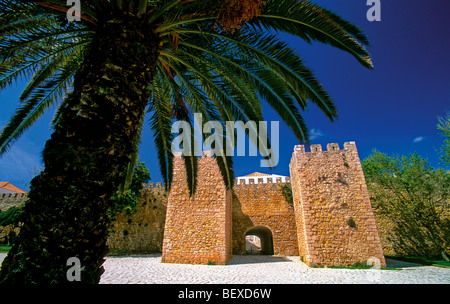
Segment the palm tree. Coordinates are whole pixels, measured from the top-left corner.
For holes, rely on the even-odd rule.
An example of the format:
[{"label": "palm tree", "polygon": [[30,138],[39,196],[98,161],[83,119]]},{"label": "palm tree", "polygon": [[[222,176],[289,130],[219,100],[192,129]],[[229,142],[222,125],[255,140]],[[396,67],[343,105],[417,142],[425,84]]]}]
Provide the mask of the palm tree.
[{"label": "palm tree", "polygon": [[[107,213],[109,200],[125,182],[135,160],[142,127],[147,114],[154,134],[162,174],[170,187],[173,156],[169,148],[172,140],[170,129],[173,119],[183,119],[192,123],[192,112],[202,113],[204,120],[233,121],[263,121],[260,98],[273,107],[301,141],[308,141],[308,130],[300,114],[310,102],[318,106],[331,121],[338,117],[333,101],[320,83],[293,50],[277,34],[281,32],[299,37],[309,42],[318,41],[339,48],[353,55],[364,67],[372,68],[370,57],[364,47],[369,41],[357,27],[331,12],[307,1],[281,0],[82,0],[80,22],[67,23],[66,15],[68,8],[65,0],[26,1],[0,0],[0,88],[5,88],[19,77],[27,77],[28,83],[20,98],[21,104],[0,135],[0,153],[5,153],[14,141],[50,107],[58,105],[53,122],[53,132],[43,151],[44,170],[32,180],[24,213],[23,224],[17,240],[1,266],[0,281],[10,283],[66,283],[67,259],[76,256],[81,260],[83,283],[97,283],[102,273],[109,223]],[[230,157],[217,157],[226,185],[232,187],[233,178],[232,163]],[[185,157],[191,192],[195,191],[196,157]]]}]

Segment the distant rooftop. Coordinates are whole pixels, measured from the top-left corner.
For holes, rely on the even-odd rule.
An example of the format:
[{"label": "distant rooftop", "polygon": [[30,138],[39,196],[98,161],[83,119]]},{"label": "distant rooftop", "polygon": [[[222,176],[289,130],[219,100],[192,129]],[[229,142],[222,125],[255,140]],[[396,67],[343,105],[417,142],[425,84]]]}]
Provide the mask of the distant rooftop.
[{"label": "distant rooftop", "polygon": [[25,193],[27,192],[21,189],[9,182],[1,182],[0,180],[0,193],[7,193],[5,194],[12,193]]},{"label": "distant rooftop", "polygon": [[264,176],[272,176],[269,174],[261,173],[257,172],[253,172],[255,173],[252,173],[248,175],[247,175],[243,177],[249,177]]}]

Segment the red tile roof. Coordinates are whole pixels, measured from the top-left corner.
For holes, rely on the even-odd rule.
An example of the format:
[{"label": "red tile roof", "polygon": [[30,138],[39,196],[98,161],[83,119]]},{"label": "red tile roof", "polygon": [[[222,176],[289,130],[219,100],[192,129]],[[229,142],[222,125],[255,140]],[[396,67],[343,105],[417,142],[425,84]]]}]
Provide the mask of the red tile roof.
[{"label": "red tile roof", "polygon": [[257,172],[253,172],[255,173],[252,173],[248,175],[244,176],[246,177],[250,177],[263,176],[271,176],[270,174],[266,174]]},{"label": "red tile roof", "polygon": [[27,192],[17,187],[11,183],[9,182],[0,182],[0,188],[4,188],[3,189],[19,193],[25,193]]}]

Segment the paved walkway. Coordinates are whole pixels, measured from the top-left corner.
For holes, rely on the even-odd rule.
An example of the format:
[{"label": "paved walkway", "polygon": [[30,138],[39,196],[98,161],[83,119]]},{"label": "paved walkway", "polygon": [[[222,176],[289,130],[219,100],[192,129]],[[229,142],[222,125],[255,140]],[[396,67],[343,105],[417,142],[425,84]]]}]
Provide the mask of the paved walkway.
[{"label": "paved walkway", "polygon": [[100,283],[145,283],[168,284],[291,284],[319,283],[355,284],[383,284],[387,283],[396,284],[450,284],[450,269],[427,266],[391,260],[387,260],[388,266],[399,270],[377,270],[309,268],[296,257],[256,256],[234,256],[228,265],[224,266],[172,264],[161,263],[161,254],[153,255],[108,257],[104,264],[105,270]]},{"label": "paved walkway", "polygon": [[[309,268],[295,257],[257,256],[234,256],[228,265],[223,266],[171,264],[161,263],[161,254],[151,254],[153,255],[107,257],[104,264],[105,270],[100,283],[105,284],[113,283],[120,284],[128,283],[155,284],[238,284],[304,284],[308,283],[361,284],[386,284],[450,284],[450,269],[419,265],[391,260],[387,259],[388,267],[399,270],[374,270]],[[6,254],[0,253],[0,263]]]}]

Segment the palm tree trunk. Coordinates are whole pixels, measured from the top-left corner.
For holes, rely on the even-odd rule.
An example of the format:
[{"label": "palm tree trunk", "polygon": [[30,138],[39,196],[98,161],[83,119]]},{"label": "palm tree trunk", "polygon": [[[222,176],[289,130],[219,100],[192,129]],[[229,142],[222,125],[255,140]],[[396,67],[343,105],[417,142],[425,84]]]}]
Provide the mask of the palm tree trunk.
[{"label": "palm tree trunk", "polygon": [[68,283],[66,273],[71,265],[67,266],[69,257],[77,257],[81,263],[81,283],[98,283],[103,272],[103,259],[107,251],[106,243],[109,224],[107,213],[109,201],[122,181],[133,150],[133,140],[138,131],[139,123],[144,114],[150,93],[148,85],[152,82],[156,61],[159,54],[160,40],[151,27],[138,19],[124,16],[100,22],[90,50],[86,55],[82,66],[75,76],[73,92],[68,96],[67,106],[61,109],[59,119],[51,138],[47,141],[43,154],[45,170],[32,180],[28,200],[25,206],[23,225],[16,241],[2,265],[0,276],[0,283]]}]

